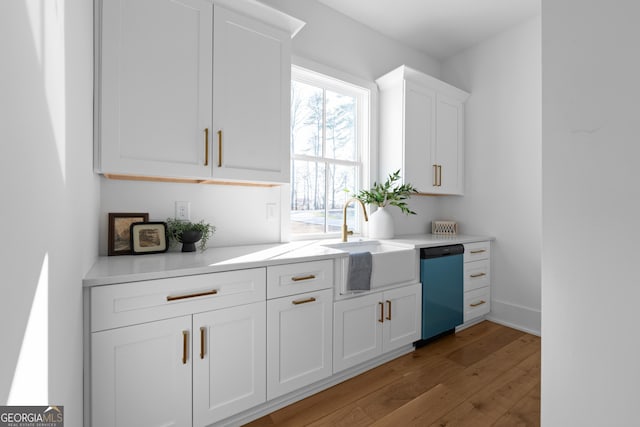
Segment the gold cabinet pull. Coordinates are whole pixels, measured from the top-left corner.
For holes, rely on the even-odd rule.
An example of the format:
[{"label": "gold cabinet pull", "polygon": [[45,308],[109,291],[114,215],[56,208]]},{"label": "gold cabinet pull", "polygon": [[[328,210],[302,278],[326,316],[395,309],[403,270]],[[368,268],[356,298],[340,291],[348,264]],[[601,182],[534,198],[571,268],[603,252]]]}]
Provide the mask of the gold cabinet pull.
[{"label": "gold cabinet pull", "polygon": [[380,316],[377,322],[384,323],[384,304],[381,302],[378,303],[380,310]]},{"label": "gold cabinet pull", "polygon": [[390,300],[386,300],[386,301],[388,308],[388,314],[386,318],[388,320],[392,320],[391,317],[391,302]]},{"label": "gold cabinet pull", "polygon": [[190,294],[179,295],[171,296],[167,296],[166,299],[168,301],[173,301],[191,298],[199,297],[203,296],[214,295],[218,293],[218,289],[213,289],[213,290],[201,292]]},{"label": "gold cabinet pull", "polygon": [[436,164],[433,165],[434,171],[434,175],[433,186],[438,186],[438,165]]},{"label": "gold cabinet pull", "polygon": [[480,302],[470,304],[470,307],[476,307],[482,305],[486,303],[486,301],[482,300],[478,301]]},{"label": "gold cabinet pull", "polygon": [[188,342],[188,340],[189,331],[185,330],[181,333],[183,333],[183,346],[182,363],[185,364],[187,363]]},{"label": "gold cabinet pull", "polygon": [[295,282],[301,281],[316,279],[316,276],[312,274],[309,275],[293,277],[290,279]]},{"label": "gold cabinet pull", "polygon": [[218,138],[218,167],[222,167],[222,130],[218,130],[217,132]]},{"label": "gold cabinet pull", "polygon": [[200,356],[201,359],[204,359],[205,353],[205,327],[201,327],[200,330],[200,339],[201,343]]},{"label": "gold cabinet pull", "polygon": [[479,250],[472,250],[471,249],[470,254],[477,254],[486,252],[486,249],[481,249]]},{"label": "gold cabinet pull", "polygon": [[438,186],[442,186],[442,165],[438,165]]},{"label": "gold cabinet pull", "polygon": [[205,154],[205,157],[204,166],[208,166],[209,162],[209,129],[205,127],[204,132]]},{"label": "gold cabinet pull", "polygon": [[476,278],[486,276],[486,273],[482,272],[481,273],[477,273],[473,274],[470,275],[471,278]]},{"label": "gold cabinet pull", "polygon": [[297,305],[313,302],[317,301],[315,297],[309,297],[309,298],[298,300],[296,300],[292,301],[292,304]]}]

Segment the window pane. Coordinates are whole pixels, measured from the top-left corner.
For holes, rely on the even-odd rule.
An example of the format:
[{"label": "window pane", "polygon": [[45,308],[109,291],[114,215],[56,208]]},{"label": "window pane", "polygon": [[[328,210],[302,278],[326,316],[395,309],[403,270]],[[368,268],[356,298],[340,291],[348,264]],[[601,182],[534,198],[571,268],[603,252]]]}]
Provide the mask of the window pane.
[{"label": "window pane", "polygon": [[356,146],[356,99],[352,96],[344,95],[327,90],[326,95],[327,110],[326,115],[326,157],[331,158],[345,160],[356,160],[357,153]]},{"label": "window pane", "polygon": [[325,233],[325,187],[324,164],[319,164],[315,162],[293,160],[291,168],[292,179],[291,180],[291,222],[292,232],[296,234],[317,233]]},{"label": "window pane", "polygon": [[[356,167],[328,164],[327,177],[329,181],[327,200],[328,212],[328,232],[337,232],[341,231],[342,219],[342,210],[345,202],[352,197],[356,190]],[[356,229],[356,204],[351,204],[347,210],[347,224],[351,230]]]},{"label": "window pane", "polygon": [[300,82],[292,81],[291,96],[291,134],[292,154],[315,156],[322,156],[323,109],[324,107],[323,90]]}]

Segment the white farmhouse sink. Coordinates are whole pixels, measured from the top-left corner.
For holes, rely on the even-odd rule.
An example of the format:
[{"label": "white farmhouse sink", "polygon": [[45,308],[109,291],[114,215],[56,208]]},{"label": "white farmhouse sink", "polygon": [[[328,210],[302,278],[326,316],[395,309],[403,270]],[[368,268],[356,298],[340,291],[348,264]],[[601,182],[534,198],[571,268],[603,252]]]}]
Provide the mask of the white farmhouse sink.
[{"label": "white farmhouse sink", "polygon": [[[398,245],[385,242],[375,241],[361,241],[357,242],[334,243],[321,245],[323,246],[344,251],[350,254],[364,252],[370,252],[372,255],[372,264],[371,289],[386,287],[401,284],[414,283],[419,281],[419,266],[417,250],[409,246]],[[346,279],[348,271],[348,258],[343,264],[344,283],[340,293],[346,293]]]}]

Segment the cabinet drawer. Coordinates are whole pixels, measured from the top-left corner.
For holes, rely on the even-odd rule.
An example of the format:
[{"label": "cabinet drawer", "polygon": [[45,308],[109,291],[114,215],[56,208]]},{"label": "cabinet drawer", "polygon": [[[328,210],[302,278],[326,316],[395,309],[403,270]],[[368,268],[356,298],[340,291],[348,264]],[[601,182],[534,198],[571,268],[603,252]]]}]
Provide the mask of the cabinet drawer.
[{"label": "cabinet drawer", "polygon": [[488,286],[486,287],[467,292],[464,295],[464,316],[463,321],[465,322],[486,314],[490,311],[490,291]]},{"label": "cabinet drawer", "polygon": [[464,291],[466,292],[488,286],[490,283],[490,261],[488,259],[476,261],[468,262],[464,264]]},{"label": "cabinet drawer", "polygon": [[489,259],[490,255],[490,241],[483,241],[485,242],[480,242],[464,244],[465,249],[464,256],[464,262],[468,262],[475,261],[483,259]]},{"label": "cabinet drawer", "polygon": [[244,270],[144,281],[91,288],[91,332],[145,322],[261,301],[266,298],[266,275],[265,268],[258,268]]},{"label": "cabinet drawer", "polygon": [[324,260],[320,261],[314,261],[267,267],[267,298],[269,299],[329,288],[333,287],[333,260]]}]

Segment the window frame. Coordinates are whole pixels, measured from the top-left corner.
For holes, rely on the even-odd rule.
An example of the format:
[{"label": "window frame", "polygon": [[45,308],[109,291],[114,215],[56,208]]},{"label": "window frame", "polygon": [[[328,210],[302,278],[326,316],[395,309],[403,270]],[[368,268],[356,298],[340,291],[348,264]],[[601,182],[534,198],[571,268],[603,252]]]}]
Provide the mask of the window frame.
[{"label": "window frame", "polygon": [[[326,141],[326,136],[323,131],[323,154],[319,157],[297,154],[292,151],[289,156],[291,164],[294,160],[319,162],[327,167],[332,164],[351,166],[357,166],[356,183],[356,191],[364,187],[370,182],[372,157],[372,144],[373,120],[372,107],[378,87],[372,82],[368,82],[354,77],[340,71],[305,60],[297,58],[292,62],[291,73],[291,80],[341,94],[352,96],[356,99],[356,160],[342,160],[325,157]],[[327,239],[339,237],[340,231],[327,231],[328,221],[328,200],[325,200],[325,232],[317,233],[294,234],[290,227],[292,210],[289,202],[287,202],[287,219],[290,240]],[[357,213],[354,234],[363,235],[366,226],[363,226],[363,216]],[[325,198],[327,198],[329,181],[325,172]],[[289,185],[287,194],[290,198],[293,185]],[[360,210],[359,204],[355,204],[356,210]]]}]

